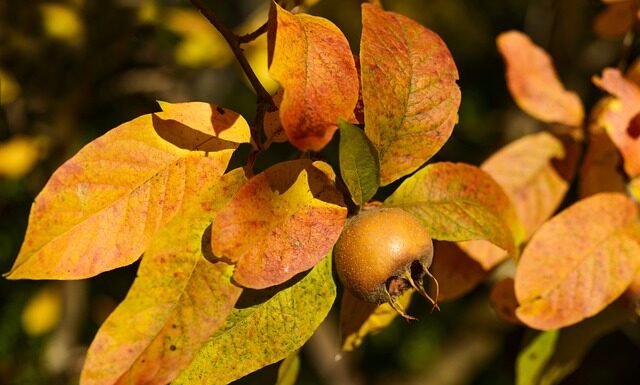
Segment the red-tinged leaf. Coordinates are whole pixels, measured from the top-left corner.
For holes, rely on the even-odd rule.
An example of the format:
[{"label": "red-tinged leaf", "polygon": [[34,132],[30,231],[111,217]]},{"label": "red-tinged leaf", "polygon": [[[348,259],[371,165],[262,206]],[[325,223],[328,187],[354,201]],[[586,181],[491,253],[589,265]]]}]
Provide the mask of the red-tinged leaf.
[{"label": "red-tinged leaf", "polygon": [[505,250],[511,255],[517,255],[516,245],[522,238],[522,229],[510,200],[503,190],[487,173],[476,167],[467,164],[442,162],[428,165],[404,181],[398,188],[385,202],[385,206],[400,207],[412,213],[423,222],[434,239],[451,241],[486,240]]},{"label": "red-tinged leaf", "polygon": [[[439,285],[439,293],[438,302],[443,302],[452,301],[463,296],[474,289],[488,274],[478,262],[471,258],[458,247],[455,243],[443,241],[438,241],[434,243],[435,251],[433,264],[431,268],[431,272],[437,280]],[[435,282],[430,282],[430,292],[435,294]]]},{"label": "red-tinged leaf", "polygon": [[[341,304],[340,317],[340,327],[342,338],[342,350],[347,351],[352,351],[362,344],[365,337],[370,334],[372,335],[381,331],[389,325],[399,314],[389,303],[377,304],[362,301],[351,294],[344,290]],[[406,290],[398,299],[398,303],[403,309],[407,309],[410,303],[414,290]]]},{"label": "red-tinged leaf", "polygon": [[622,159],[616,147],[611,140],[606,132],[606,128],[600,125],[601,120],[600,115],[608,113],[607,107],[611,105],[612,97],[605,97],[598,102],[592,109],[592,117],[589,126],[589,137],[587,149],[580,169],[578,189],[580,197],[587,197],[600,192],[625,192],[625,182],[623,174],[620,170],[622,163]]},{"label": "red-tinged leaf", "polygon": [[391,12],[386,12],[377,6],[364,3],[362,7],[362,31],[360,57],[365,126],[366,133],[379,152],[381,185],[386,185],[416,170],[436,153],[448,139],[457,121],[457,113],[460,103],[460,91],[456,83],[458,72],[448,49],[438,35],[407,17]]},{"label": "red-tinged leaf", "polygon": [[332,275],[331,254],[314,267],[309,273],[291,285],[269,289],[265,292],[245,291],[223,327],[212,336],[197,354],[191,363],[172,384],[226,384],[286,357],[298,349],[310,338],[329,312],[335,299],[336,289]]},{"label": "red-tinged leaf", "polygon": [[280,120],[290,142],[301,150],[319,151],[330,141],[337,127],[339,117],[351,122],[359,91],[358,78],[352,53],[346,39],[340,30],[327,19],[305,14],[294,15],[273,2],[270,14],[268,35],[269,45],[269,73],[273,79],[279,82],[284,90],[284,94],[280,108]]},{"label": "red-tinged leaf", "polygon": [[284,282],[300,272],[308,270],[321,260],[331,249],[338,237],[346,220],[347,210],[341,206],[341,196],[325,173],[306,160],[297,160],[278,164],[257,175],[241,188],[232,201],[216,218],[212,228],[212,245],[215,256],[235,262],[234,281],[245,287],[264,288]]},{"label": "red-tinged leaf", "polygon": [[133,383],[166,384],[173,380],[182,368],[186,367],[205,341],[223,324],[240,294],[242,289],[231,283],[233,267],[221,262],[211,264],[202,253],[202,237],[215,215],[230,199],[233,194],[245,180],[242,170],[237,170],[215,180],[201,180],[205,192],[199,202],[191,201],[189,208],[179,214],[156,236],[143,257],[136,279],[126,298],[102,325],[89,350],[81,378],[81,384],[129,384]]},{"label": "red-tinged leaf", "polygon": [[640,227],[635,204],[622,194],[600,193],[580,201],[562,212],[543,225],[533,237],[525,249],[517,267],[515,282],[516,296],[520,305],[516,312],[517,317],[530,327],[545,330],[559,328],[573,324],[598,313],[619,296],[630,284],[640,265]]},{"label": "red-tinged leaf", "polygon": [[515,295],[513,278],[505,278],[495,283],[491,290],[490,299],[491,304],[499,317],[506,322],[514,324],[522,324],[520,320],[516,317],[515,311],[518,306],[518,302]]},{"label": "red-tinged leaf", "polygon": [[509,31],[499,35],[497,39],[498,48],[506,63],[506,73],[507,85],[512,96],[520,108],[537,119],[550,123],[559,123],[571,126],[580,126],[584,118],[584,109],[578,95],[565,89],[559,79],[556,73],[550,57],[544,50],[533,43],[527,35],[517,31]]},{"label": "red-tinged leaf", "polygon": [[640,174],[640,131],[638,123],[640,123],[640,87],[633,82],[624,78],[619,70],[609,68],[604,70],[601,78],[594,77],[594,83],[601,88],[615,97],[603,107],[604,111],[599,115],[598,124],[604,126],[613,143],[617,146],[624,160],[624,169],[631,178]]},{"label": "red-tinged leaf", "polygon": [[282,143],[287,142],[287,137],[281,122],[279,114],[279,110],[284,92],[281,87],[272,97],[272,99],[278,110],[274,111],[266,111],[264,118],[264,131],[266,139],[265,147],[269,146],[273,143]]},{"label": "red-tinged leaf", "polygon": [[[511,200],[518,216],[525,229],[525,238],[529,238],[534,231],[556,211],[570,185],[558,174],[551,163],[553,159],[563,158],[565,155],[562,143],[549,133],[542,132],[523,137],[509,144],[494,154],[481,165],[481,169],[493,177],[504,190]],[[472,241],[461,244],[462,249],[482,265],[485,270],[489,270],[507,257],[506,253],[497,247],[485,241]]]},{"label": "red-tinged leaf", "polygon": [[[89,144],[56,171],[33,204],[24,243],[12,269],[6,276],[10,279],[76,279],[90,277],[105,271],[129,264],[137,260],[156,233],[173,218],[183,204],[199,194],[202,174],[215,178],[221,176],[226,168],[234,148],[241,142],[247,140],[249,129],[243,118],[229,110],[223,114],[217,113],[217,106],[201,103],[189,103],[174,106],[166,103],[162,105],[167,111],[140,117],[116,128]],[[183,109],[190,111],[190,115],[185,116]],[[197,148],[205,151],[190,151]]]}]

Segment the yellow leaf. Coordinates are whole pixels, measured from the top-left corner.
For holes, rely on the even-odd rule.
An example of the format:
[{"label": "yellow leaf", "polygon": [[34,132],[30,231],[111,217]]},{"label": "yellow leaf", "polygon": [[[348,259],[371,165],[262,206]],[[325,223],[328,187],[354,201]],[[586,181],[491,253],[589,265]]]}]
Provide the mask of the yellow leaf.
[{"label": "yellow leaf", "polygon": [[202,67],[206,66],[221,67],[225,66],[233,60],[233,55],[225,40],[205,18],[197,11],[192,9],[177,7],[168,7],[164,17],[164,26],[169,30],[179,35],[182,39],[176,48],[175,54],[175,58],[178,64],[188,67]]},{"label": "yellow leaf", "polygon": [[21,88],[14,77],[9,74],[1,69],[0,70],[0,105],[5,105],[10,103],[17,99],[21,92]]},{"label": "yellow leaf", "polygon": [[84,25],[83,21],[80,17],[77,10],[72,7],[66,5],[54,3],[47,3],[39,5],[42,19],[42,24],[46,35],[54,39],[62,41],[71,44],[77,44],[81,43],[84,37]]},{"label": "yellow leaf", "polygon": [[59,324],[62,311],[62,301],[60,288],[52,283],[43,287],[39,290],[30,298],[25,307],[22,314],[22,324],[23,328],[28,335],[35,337],[45,334],[52,330]]},{"label": "yellow leaf", "polygon": [[14,136],[9,140],[0,144],[0,176],[12,178],[19,178],[23,176],[31,170],[39,159],[43,146],[41,140],[26,137]]}]

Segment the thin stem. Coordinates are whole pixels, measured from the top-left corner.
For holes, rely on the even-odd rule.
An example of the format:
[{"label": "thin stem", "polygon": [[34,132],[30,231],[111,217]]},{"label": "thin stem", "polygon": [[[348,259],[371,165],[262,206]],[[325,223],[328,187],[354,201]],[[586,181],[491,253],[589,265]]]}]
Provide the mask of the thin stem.
[{"label": "thin stem", "polygon": [[224,25],[206,5],[202,0],[189,0],[202,14],[221,34],[228,44],[257,94],[259,102],[266,103],[272,106],[274,105],[271,96],[262,85],[249,64],[240,47],[239,40],[235,34]]},{"label": "thin stem", "polygon": [[237,40],[239,44],[243,44],[248,43],[253,41],[263,34],[267,32],[268,26],[268,22],[266,22],[254,31],[240,36],[237,36]]}]

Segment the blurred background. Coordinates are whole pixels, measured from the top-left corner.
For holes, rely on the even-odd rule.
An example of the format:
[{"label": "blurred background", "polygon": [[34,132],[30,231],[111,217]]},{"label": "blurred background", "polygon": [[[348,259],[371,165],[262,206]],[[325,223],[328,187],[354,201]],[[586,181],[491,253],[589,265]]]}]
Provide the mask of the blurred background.
[{"label": "blurred background", "polygon": [[[235,110],[251,121],[255,113],[255,96],[221,37],[187,1],[171,0],[0,0],[0,272],[8,272],[23,240],[31,203],[55,169],[84,145],[119,124],[159,109],[155,100],[213,102]],[[522,30],[550,52],[565,86],[580,93],[588,108],[600,97],[589,78],[606,66],[616,66],[632,59],[639,47],[623,50],[624,30],[620,31],[628,12],[603,17],[605,5],[598,0],[383,0],[384,7],[408,16],[439,33],[449,47],[458,66],[463,97],[458,127],[438,158],[478,164],[506,142],[541,128],[539,123],[518,110],[506,90],[503,64],[494,45],[497,34],[508,29]],[[415,300],[408,312],[420,318],[419,322],[394,321],[386,330],[368,338],[356,352],[338,355],[337,312],[332,312],[325,324],[301,352],[301,370],[297,384],[514,384],[514,363],[525,331],[499,321],[488,303],[488,284],[483,283],[465,297],[441,305],[443,311],[431,313],[428,305]],[[124,297],[135,276],[136,264],[81,282],[8,281],[0,278],[0,384],[76,384],[85,351],[101,323]],[[562,384],[638,384],[640,359],[639,341],[617,331],[598,342],[578,370]],[[207,2],[217,15],[238,34],[249,33],[265,23],[269,0],[219,0]],[[304,3],[311,13],[329,18],[345,32],[354,52],[358,52],[360,17],[358,0],[309,0]],[[265,36],[244,47],[246,56],[270,93],[278,86],[267,76]],[[236,382],[240,384],[275,384],[277,364]],[[293,156],[293,150],[286,145],[277,145],[270,159],[259,159],[257,167]],[[335,152],[333,143],[327,151],[330,159]]]}]

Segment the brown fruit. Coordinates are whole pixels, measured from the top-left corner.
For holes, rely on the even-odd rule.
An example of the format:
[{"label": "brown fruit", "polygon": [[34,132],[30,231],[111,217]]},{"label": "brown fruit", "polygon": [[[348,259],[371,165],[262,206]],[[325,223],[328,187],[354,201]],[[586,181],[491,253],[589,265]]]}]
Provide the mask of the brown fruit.
[{"label": "brown fruit", "polygon": [[364,211],[348,220],[334,248],[335,265],[340,279],[346,288],[362,300],[373,303],[389,302],[403,316],[411,318],[405,314],[396,300],[404,291],[412,287],[432,302],[436,306],[436,302],[430,298],[424,289],[422,282],[425,274],[432,277],[428,270],[433,259],[433,243],[428,231],[422,223],[410,213],[398,208],[374,208]]}]

